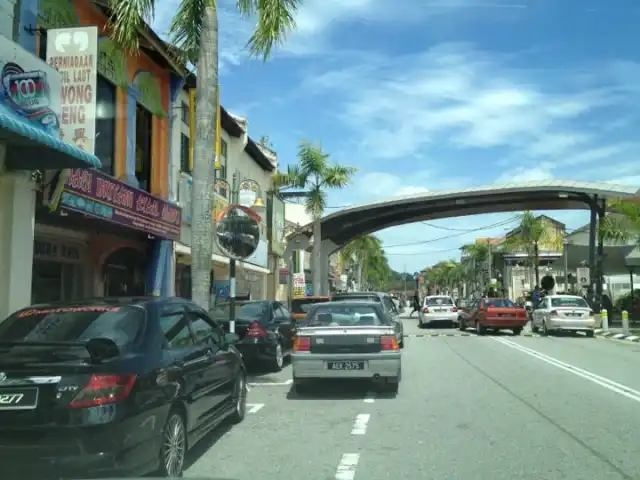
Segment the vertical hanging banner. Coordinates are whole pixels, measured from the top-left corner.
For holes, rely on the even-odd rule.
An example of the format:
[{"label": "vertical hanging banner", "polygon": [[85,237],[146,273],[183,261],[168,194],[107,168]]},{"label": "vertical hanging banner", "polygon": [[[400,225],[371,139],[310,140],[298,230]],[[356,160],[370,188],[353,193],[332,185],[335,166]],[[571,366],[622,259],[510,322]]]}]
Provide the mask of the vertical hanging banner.
[{"label": "vertical hanging banner", "polygon": [[87,152],[93,154],[95,150],[96,87],[97,79],[98,39],[98,30],[96,26],[89,27],[51,29],[47,31],[47,63],[61,73],[61,93],[60,137],[63,141],[70,143]]}]

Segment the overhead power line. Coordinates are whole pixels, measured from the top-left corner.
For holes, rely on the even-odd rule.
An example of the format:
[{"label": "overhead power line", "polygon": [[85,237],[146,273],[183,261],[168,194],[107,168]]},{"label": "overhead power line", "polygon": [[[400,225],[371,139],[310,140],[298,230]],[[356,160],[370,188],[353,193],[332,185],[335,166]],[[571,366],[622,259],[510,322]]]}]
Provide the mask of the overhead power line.
[{"label": "overhead power line", "polygon": [[403,244],[389,245],[384,245],[385,250],[389,248],[403,247],[408,246],[421,245],[458,237],[477,231],[486,230],[506,225],[520,219],[519,215],[506,220],[489,225],[467,230],[454,234],[446,236],[428,240],[407,243]]}]

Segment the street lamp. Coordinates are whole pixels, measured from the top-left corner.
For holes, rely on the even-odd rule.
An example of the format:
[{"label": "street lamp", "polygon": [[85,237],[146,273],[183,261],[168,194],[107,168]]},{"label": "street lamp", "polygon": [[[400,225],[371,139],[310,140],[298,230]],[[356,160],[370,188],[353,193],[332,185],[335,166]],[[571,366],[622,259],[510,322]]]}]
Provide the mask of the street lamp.
[{"label": "street lamp", "polygon": [[[257,213],[262,219],[265,208],[262,189],[257,181],[252,179],[246,179],[238,183],[237,175],[233,173],[232,180],[231,184],[227,180],[221,179],[217,179],[215,183],[216,190],[221,186],[225,188],[230,205],[240,204],[239,197],[241,192],[246,191],[255,193],[255,198],[249,207]],[[230,256],[229,263],[229,331],[233,334],[235,331],[236,284],[236,259]]]}]

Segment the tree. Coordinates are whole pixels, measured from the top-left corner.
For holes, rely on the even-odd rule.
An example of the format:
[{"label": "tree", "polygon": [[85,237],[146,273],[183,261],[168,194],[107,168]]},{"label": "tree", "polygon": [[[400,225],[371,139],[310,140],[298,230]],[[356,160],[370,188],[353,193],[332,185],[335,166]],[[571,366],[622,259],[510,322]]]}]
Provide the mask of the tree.
[{"label": "tree", "polygon": [[380,239],[373,235],[364,235],[353,240],[343,248],[341,254],[345,264],[350,260],[354,263],[358,272],[358,282],[362,290],[364,287],[376,290],[387,290],[390,282],[393,278],[392,271],[390,267]]},{"label": "tree", "polygon": [[464,270],[468,273],[465,275],[470,279],[473,286],[476,290],[482,288],[484,267],[490,256],[490,248],[488,244],[484,243],[475,243],[473,244],[464,245],[461,249],[463,256],[463,261],[461,262],[464,266]]},{"label": "tree", "polygon": [[[197,70],[195,145],[194,158],[192,198],[192,299],[203,308],[209,309],[211,291],[210,274],[212,266],[213,208],[215,169],[214,151],[219,95],[218,8],[216,0],[181,0],[169,30],[169,39],[183,59],[193,64]],[[248,42],[250,56],[261,56],[266,62],[274,46],[282,42],[288,32],[295,28],[294,15],[302,0],[237,0],[237,6],[241,16],[257,16],[257,22],[253,33]],[[145,19],[153,18],[157,1],[111,0],[110,4],[113,14],[111,19],[112,39],[129,50],[139,50],[139,30],[146,28]]]},{"label": "tree", "polygon": [[442,261],[424,270],[424,274],[427,285],[431,293],[450,293],[457,288],[460,296],[462,293],[462,285],[467,275],[463,265],[454,260]]},{"label": "tree", "polygon": [[[321,242],[316,240],[320,238],[320,222],[326,207],[327,189],[342,189],[350,183],[353,175],[357,172],[356,168],[336,164],[332,165],[329,161],[330,155],[322,151],[321,146],[308,141],[303,140],[300,144],[297,156],[298,164],[289,165],[286,173],[279,172],[274,175],[273,182],[274,189],[284,189],[289,188],[306,189],[305,209],[311,216],[313,220],[313,235],[314,239],[312,257],[317,260],[321,254]],[[320,273],[313,268],[313,295],[320,295],[322,279]],[[318,261],[313,261],[312,265],[317,265]]]},{"label": "tree", "polygon": [[504,250],[509,252],[526,252],[533,260],[536,287],[540,285],[539,264],[539,254],[541,245],[542,247],[562,252],[564,240],[564,232],[561,232],[546,216],[536,216],[532,211],[525,211],[521,217],[520,224],[517,228],[515,234],[507,237],[503,245]]},{"label": "tree", "polygon": [[620,245],[634,243],[640,247],[640,203],[624,200],[609,200],[607,203],[607,214],[604,218],[600,226],[600,233],[604,240]]}]

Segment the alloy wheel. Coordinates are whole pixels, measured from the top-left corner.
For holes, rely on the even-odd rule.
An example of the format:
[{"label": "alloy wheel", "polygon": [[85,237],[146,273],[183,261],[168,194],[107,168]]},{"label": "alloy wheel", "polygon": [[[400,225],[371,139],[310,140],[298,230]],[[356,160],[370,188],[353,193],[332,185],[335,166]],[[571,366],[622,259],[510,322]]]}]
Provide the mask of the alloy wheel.
[{"label": "alloy wheel", "polygon": [[163,454],[165,470],[169,477],[177,477],[181,475],[184,464],[186,445],[184,423],[179,415],[173,413],[168,422],[165,431],[165,436],[163,446]]},{"label": "alloy wheel", "polygon": [[284,357],[282,347],[280,343],[279,342],[276,346],[276,364],[278,368],[282,368],[284,363]]}]

